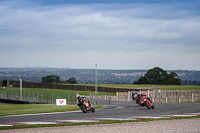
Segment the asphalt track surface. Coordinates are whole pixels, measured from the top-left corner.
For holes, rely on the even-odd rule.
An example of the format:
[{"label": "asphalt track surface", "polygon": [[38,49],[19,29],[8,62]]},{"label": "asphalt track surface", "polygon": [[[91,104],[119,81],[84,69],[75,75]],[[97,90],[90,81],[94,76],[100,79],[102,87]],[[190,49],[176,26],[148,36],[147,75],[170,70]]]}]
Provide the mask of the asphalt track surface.
[{"label": "asphalt track surface", "polygon": [[97,109],[95,113],[90,112],[86,113],[80,112],[82,111],[70,112],[58,113],[44,114],[28,115],[8,116],[1,116],[0,119],[0,124],[10,123],[19,122],[36,122],[40,121],[41,122],[65,120],[94,120],[104,118],[118,118],[125,119],[130,118],[128,119],[134,118],[140,116],[152,116],[154,117],[164,115],[182,115],[192,113],[200,113],[200,103],[183,103],[181,104],[155,104],[155,109],[150,109],[150,110],[145,107],[142,107],[137,104],[133,104],[121,105],[106,107],[108,108]]}]

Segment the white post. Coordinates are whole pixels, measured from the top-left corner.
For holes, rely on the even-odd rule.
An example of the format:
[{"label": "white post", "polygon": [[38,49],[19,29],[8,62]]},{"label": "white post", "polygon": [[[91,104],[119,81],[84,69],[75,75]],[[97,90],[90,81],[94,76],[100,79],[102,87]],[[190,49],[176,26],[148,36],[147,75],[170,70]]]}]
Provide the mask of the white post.
[{"label": "white post", "polygon": [[178,90],[176,90],[176,102],[178,102]]},{"label": "white post", "polygon": [[92,99],[94,102],[95,97],[96,96],[92,95]]},{"label": "white post", "polygon": [[168,103],[168,97],[166,97],[166,103]]},{"label": "white post", "polygon": [[128,91],[128,101],[130,101],[130,91]]},{"label": "white post", "polygon": [[18,79],[20,80],[20,100],[22,100],[22,79]]},{"label": "white post", "polygon": [[192,93],[192,102],[194,102],[194,93]]},{"label": "white post", "polygon": [[179,103],[181,103],[181,98],[179,96]]},{"label": "white post", "polygon": [[159,104],[160,102],[161,94],[161,90],[159,90]]},{"label": "white post", "polygon": [[150,91],[148,89],[148,98],[150,95]]},{"label": "white post", "polygon": [[118,101],[119,101],[119,97],[118,92],[116,92],[117,100]]}]

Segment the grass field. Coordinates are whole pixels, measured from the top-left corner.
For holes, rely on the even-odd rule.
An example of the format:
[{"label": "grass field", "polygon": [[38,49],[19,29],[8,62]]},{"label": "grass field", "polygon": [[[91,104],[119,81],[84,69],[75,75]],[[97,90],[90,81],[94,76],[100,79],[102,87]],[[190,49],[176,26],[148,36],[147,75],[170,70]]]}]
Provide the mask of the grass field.
[{"label": "grass field", "polygon": [[[65,99],[67,100],[67,104],[75,104],[76,102],[76,94],[79,93],[80,95],[89,96],[90,94],[94,95],[96,93],[92,91],[79,91],[69,90],[53,89],[35,88],[22,88],[22,100],[25,101],[45,103],[51,103],[51,104],[55,103],[56,99]],[[20,97],[20,88],[12,87],[6,87],[4,90],[1,86],[0,89],[0,98],[7,99],[17,100],[15,99],[21,100]],[[98,92],[98,95],[109,95],[113,96],[117,94],[116,93],[102,92]]]},{"label": "grass field", "polygon": [[[191,90],[200,89],[200,86],[189,86],[173,85],[128,85],[112,84],[105,84],[101,85],[98,85],[98,87],[102,87],[117,88],[121,88],[132,89],[136,89],[149,88],[154,89],[169,90]],[[93,85],[85,85],[88,86],[95,86]]]},{"label": "grass field", "polygon": [[[38,97],[36,98],[48,101],[46,100],[54,100],[57,98],[65,98],[69,101],[76,101],[76,99],[75,95],[78,93],[81,95],[90,96],[88,95],[93,94],[94,96],[95,92],[93,91],[81,91],[67,90],[53,89],[35,88],[23,88],[23,94],[22,92],[23,97],[31,97],[33,98]],[[128,85],[110,84],[105,84],[101,85],[98,85],[98,87],[102,87],[117,88],[136,89],[152,89],[169,90],[200,90],[200,86],[189,86],[171,85]],[[20,94],[20,89],[18,88],[12,87],[8,87],[5,89],[4,90],[1,86],[0,89],[0,94],[8,95],[12,95],[19,96]],[[98,92],[98,95],[108,95],[115,96],[116,94],[117,93],[102,92]],[[84,84],[84,86],[94,86],[94,84],[87,84],[89,85]],[[79,85],[81,84],[76,84]]]},{"label": "grass field", "polygon": [[[79,93],[81,95],[85,95],[87,96],[91,94],[93,95],[96,93],[93,91],[79,91],[69,90],[53,89],[36,88],[35,88],[23,88],[24,91],[32,91],[37,92],[35,91],[47,93],[52,93],[56,94],[57,92],[59,95],[66,94],[75,94]],[[20,88],[12,87],[6,87],[6,89],[3,89],[3,87],[0,87],[0,91],[3,92],[11,91],[12,90],[14,94],[15,91],[19,92],[20,90]],[[98,95],[115,95],[115,93],[103,92],[98,92]]]},{"label": "grass field", "polygon": [[[76,105],[57,106],[54,104],[5,104],[7,105],[1,104],[0,107],[0,116],[11,115],[29,114],[42,113],[58,112],[62,112],[73,111],[80,110],[80,108]],[[98,105],[93,106],[96,108],[100,108],[104,106]]]}]

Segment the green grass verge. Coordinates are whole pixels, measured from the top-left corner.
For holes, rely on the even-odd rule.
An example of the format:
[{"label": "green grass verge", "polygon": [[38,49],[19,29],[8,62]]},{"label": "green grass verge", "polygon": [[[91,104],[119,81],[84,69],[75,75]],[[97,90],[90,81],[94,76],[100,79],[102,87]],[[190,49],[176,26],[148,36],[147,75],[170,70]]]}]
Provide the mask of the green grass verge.
[{"label": "green grass verge", "polygon": [[31,128],[47,127],[51,127],[66,126],[72,126],[87,125],[105,124],[123,123],[132,122],[146,122],[160,120],[167,120],[182,119],[189,119],[200,118],[200,116],[193,116],[191,117],[180,117],[168,118],[152,119],[145,119],[129,120],[111,120],[107,121],[93,122],[88,122],[76,123],[72,123],[56,124],[49,124],[33,125],[22,125],[16,126],[4,127],[0,127],[0,130],[16,129]]},{"label": "green grass verge", "polygon": [[[2,104],[1,106],[0,104],[0,116],[13,115],[30,114],[43,113],[58,112],[62,112],[73,111],[80,110],[80,108],[76,105],[57,106],[54,104],[5,104],[7,105]],[[96,108],[101,108],[104,106],[98,105],[93,106]]]},{"label": "green grass verge", "polygon": [[[119,88],[134,89],[147,88],[154,89],[169,90],[193,90],[200,89],[200,86],[189,86],[173,85],[128,85],[112,84],[105,84],[101,85],[101,84],[97,86],[99,87],[104,87],[115,88]],[[96,86],[91,84],[89,85],[84,85],[87,86]]]},{"label": "green grass verge", "polygon": [[[35,88],[22,88],[22,96],[24,99],[22,100],[29,101],[51,103],[55,103],[56,99],[66,99],[68,104],[72,104],[76,103],[76,94],[78,93],[81,95],[85,95],[86,97],[90,95],[91,94],[95,95],[95,92],[91,91],[79,91],[69,90],[53,89]],[[20,88],[12,87],[6,87],[4,90],[1,86],[0,89],[0,97],[3,98],[7,99],[8,98],[12,98],[13,100],[18,99],[19,99],[20,93]],[[116,94],[117,93],[103,92],[98,92],[98,95],[108,95],[115,96]]]},{"label": "green grass verge", "polygon": [[[94,96],[95,92],[93,91],[81,91],[69,90],[53,89],[36,88],[35,88],[22,88],[23,91],[26,91],[26,94],[29,90],[30,92],[29,96],[30,95],[32,95],[33,90],[34,92],[39,91],[37,92],[51,93],[58,94],[58,96],[60,95],[69,93],[70,94],[75,94],[79,93],[81,95],[90,96],[88,95],[93,94]],[[18,94],[19,95],[20,88],[12,87],[6,87],[6,89],[3,89],[3,87],[0,87],[0,91],[3,92],[3,91],[6,92],[8,91],[9,93],[12,89],[13,93],[14,94]],[[109,95],[113,96],[117,94],[116,93],[106,92],[98,92],[98,95]],[[16,92],[17,90],[17,93]]]}]

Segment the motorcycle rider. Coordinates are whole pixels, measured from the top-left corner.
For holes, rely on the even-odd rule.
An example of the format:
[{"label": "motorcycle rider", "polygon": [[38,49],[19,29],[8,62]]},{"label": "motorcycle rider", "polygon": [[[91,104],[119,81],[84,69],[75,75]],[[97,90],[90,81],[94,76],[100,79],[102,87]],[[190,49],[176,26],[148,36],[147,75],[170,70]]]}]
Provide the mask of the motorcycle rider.
[{"label": "motorcycle rider", "polygon": [[88,111],[90,107],[90,103],[88,99],[87,101],[85,96],[80,96],[77,92],[76,98],[77,96],[77,103],[81,103],[85,105],[87,108]]},{"label": "motorcycle rider", "polygon": [[144,97],[147,98],[152,104],[152,102],[149,97],[148,98],[146,94],[134,93],[132,93],[132,96],[133,100],[136,100],[136,103],[139,104],[140,104]]}]

